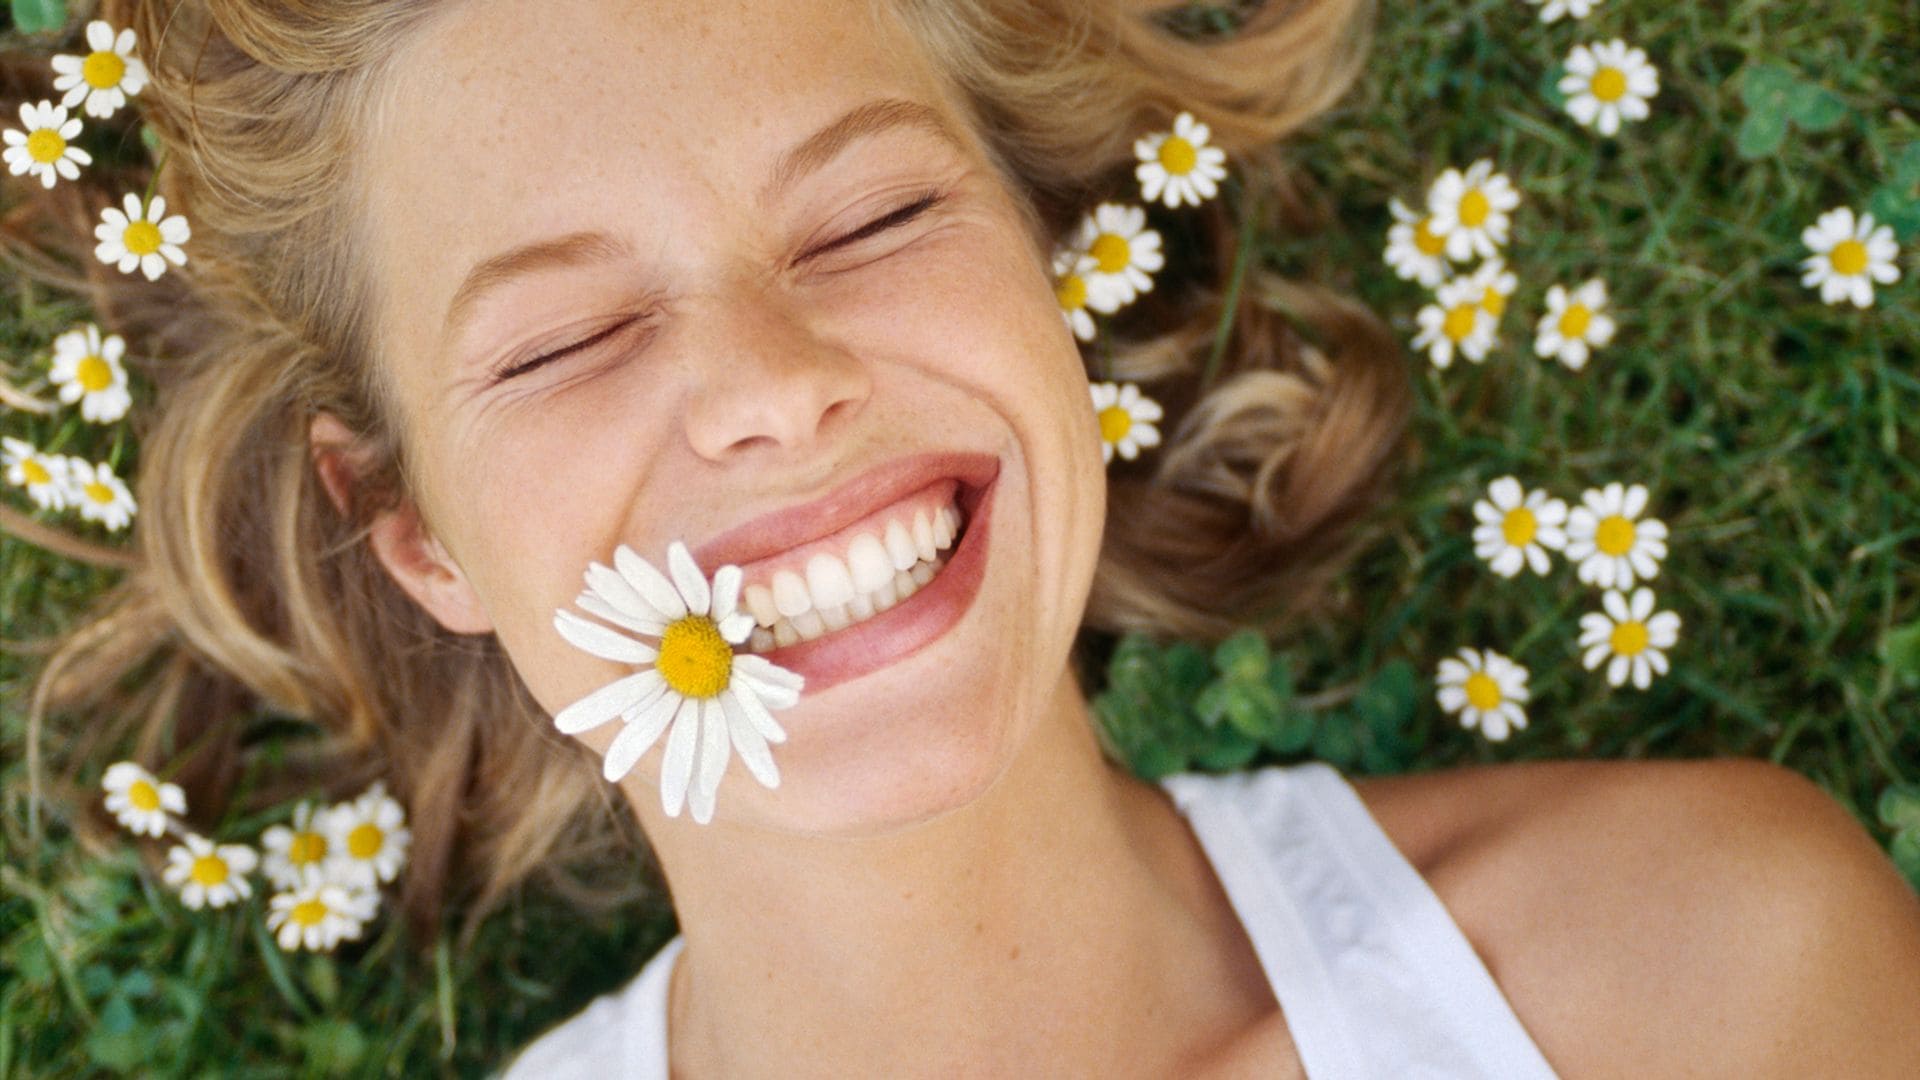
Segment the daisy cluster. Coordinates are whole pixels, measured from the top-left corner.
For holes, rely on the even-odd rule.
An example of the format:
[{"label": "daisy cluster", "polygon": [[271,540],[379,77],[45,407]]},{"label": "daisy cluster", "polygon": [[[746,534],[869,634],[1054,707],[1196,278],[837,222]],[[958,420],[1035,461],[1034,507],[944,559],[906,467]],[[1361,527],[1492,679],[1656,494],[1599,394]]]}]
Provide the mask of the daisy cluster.
[{"label": "daisy cluster", "polygon": [[[53,56],[54,90],[63,96],[19,106],[20,127],[0,131],[5,143],[4,158],[11,176],[28,176],[50,189],[61,180],[78,180],[81,168],[92,164],[92,156],[75,143],[83,131],[82,115],[99,121],[111,118],[145,87],[150,76],[135,51],[136,33],[95,19],[85,27],[86,54]],[[15,436],[0,437],[0,464],[10,485],[22,489],[43,511],[78,510],[82,517],[116,531],[129,525],[138,507],[127,484],[110,464],[57,453]],[[78,405],[84,420],[105,425],[123,418],[131,403],[122,338],[88,322],[63,333],[54,341],[46,381],[58,390],[59,403]],[[160,277],[168,267],[185,265],[190,228],[184,216],[166,213],[165,198],[151,194],[151,185],[145,194],[125,193],[119,204],[105,207],[95,228],[96,258],[126,274],[139,270],[149,282]],[[54,405],[8,383],[0,382],[0,401],[29,411],[52,412]]]},{"label": "daisy cluster", "polygon": [[[1081,343],[1094,343],[1099,335],[1093,315],[1112,315],[1153,288],[1153,275],[1165,266],[1162,234],[1147,225],[1147,206],[1157,202],[1169,209],[1198,205],[1217,196],[1227,175],[1225,150],[1211,145],[1211,128],[1185,111],[1177,114],[1170,129],[1145,136],[1135,142],[1135,176],[1143,204],[1103,201],[1083,218],[1070,237],[1056,247],[1051,259],[1055,294],[1068,327]],[[1110,464],[1116,455],[1129,461],[1160,442],[1161,407],[1131,383],[1096,382],[1091,385],[1092,404],[1099,421],[1103,461]]]},{"label": "daisy cluster", "polygon": [[[1599,609],[1581,616],[1578,642],[1584,668],[1592,671],[1605,661],[1607,682],[1618,688],[1630,679],[1636,688],[1647,689],[1653,677],[1670,669],[1666,651],[1677,643],[1680,617],[1671,611],[1655,611],[1655,595],[1645,583],[1657,576],[1668,552],[1666,524],[1646,514],[1650,495],[1644,485],[1613,482],[1584,491],[1574,508],[1543,489],[1528,490],[1510,474],[1492,481],[1484,498],[1473,504],[1475,553],[1496,574],[1510,579],[1525,569],[1544,577],[1551,569],[1553,551],[1575,566],[1579,582],[1600,589]],[[1457,656],[1441,660],[1436,677],[1440,707],[1495,742],[1504,740],[1511,730],[1525,728],[1529,671],[1497,650],[1462,647]]]},{"label": "daisy cluster", "polygon": [[269,897],[266,924],[283,950],[330,950],[343,940],[357,940],[379,910],[381,885],[395,880],[405,864],[410,838],[401,806],[378,780],[355,798],[323,807],[304,801],[294,808],[291,825],[271,825],[262,836],[263,855],[247,844],[216,843],[190,830],[178,819],[186,813],[186,800],[179,785],[161,781],[133,761],[120,761],[104,772],[105,806],[121,825],[136,834],[157,838],[172,833],[180,841],[169,848],[163,879],[190,909],[227,907],[253,896],[249,876],[258,868],[277,891]]}]

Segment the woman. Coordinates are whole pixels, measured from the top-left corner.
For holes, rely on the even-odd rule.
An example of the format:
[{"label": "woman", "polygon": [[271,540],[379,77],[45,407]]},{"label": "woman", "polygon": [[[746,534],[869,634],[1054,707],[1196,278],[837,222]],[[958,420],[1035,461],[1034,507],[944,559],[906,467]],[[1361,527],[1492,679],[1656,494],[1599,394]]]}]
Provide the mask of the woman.
[{"label": "woman", "polygon": [[[1362,5],[1327,2],[1262,12],[1241,46],[1181,46],[1134,15],[1081,5],[568,0],[297,8],[222,1],[119,11],[160,47],[150,114],[175,153],[170,198],[195,209],[196,273],[227,319],[143,446],[144,572],[126,589],[123,634],[174,626],[202,658],[278,708],[326,719],[382,756],[413,811],[416,851],[467,850],[492,870],[483,904],[537,862],[597,783],[588,771],[619,728],[602,724],[557,747],[548,718],[629,670],[577,648],[554,629],[587,568],[625,545],[657,565],[683,540],[707,574],[729,561],[755,573],[932,504],[960,515],[953,551],[919,599],[766,657],[806,677],[800,701],[783,712],[777,788],[734,770],[707,825],[663,806],[658,745],[619,784],[669,884],[683,934],[634,981],[522,1055],[514,1074],[757,1075],[1915,1075],[1920,1055],[1920,907],[1858,826],[1807,781],[1760,763],[1540,764],[1351,783],[1315,767],[1145,785],[1103,759],[1068,659],[1082,625],[1215,633],[1328,572],[1350,523],[1378,492],[1407,401],[1392,343],[1352,304],[1275,283],[1326,351],[1284,330],[1269,305],[1247,305],[1232,377],[1201,396],[1187,323],[1115,360],[1121,375],[1158,379],[1186,415],[1154,481],[1107,487],[1082,359],[1054,301],[1046,253],[1087,185],[1126,163],[1133,137],[1189,107],[1248,155],[1337,96],[1355,59]],[[227,685],[183,662],[171,701]],[[423,858],[409,897],[436,896],[445,864]],[[1161,310],[1208,327],[1218,312]]]}]

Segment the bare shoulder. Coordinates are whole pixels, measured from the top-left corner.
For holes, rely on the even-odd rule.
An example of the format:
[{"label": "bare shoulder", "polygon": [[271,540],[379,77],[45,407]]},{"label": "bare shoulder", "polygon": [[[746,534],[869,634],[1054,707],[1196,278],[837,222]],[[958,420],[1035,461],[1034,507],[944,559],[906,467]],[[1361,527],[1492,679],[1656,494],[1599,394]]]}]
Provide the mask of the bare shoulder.
[{"label": "bare shoulder", "polygon": [[1537,762],[1354,781],[1363,801],[1453,914],[1550,1060],[1569,1076],[1920,1076],[1920,901],[1851,814],[1816,785],[1796,773],[1748,758],[1685,762]]}]

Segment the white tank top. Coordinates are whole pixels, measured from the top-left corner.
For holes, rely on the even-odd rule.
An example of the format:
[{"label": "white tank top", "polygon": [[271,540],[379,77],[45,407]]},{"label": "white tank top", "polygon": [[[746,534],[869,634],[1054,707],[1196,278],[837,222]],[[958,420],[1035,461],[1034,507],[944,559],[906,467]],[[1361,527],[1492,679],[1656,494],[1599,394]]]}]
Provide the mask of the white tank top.
[{"label": "white tank top", "polygon": [[[1182,773],[1160,781],[1200,841],[1264,967],[1309,1080],[1551,1079],[1555,1074],[1512,1010],[1489,972],[1435,893],[1386,836],[1342,774],[1321,762],[1221,775]],[[626,986],[602,996],[527,1047],[507,1068],[506,1079],[667,1080],[667,991],[671,969],[686,939],[676,935]]]}]

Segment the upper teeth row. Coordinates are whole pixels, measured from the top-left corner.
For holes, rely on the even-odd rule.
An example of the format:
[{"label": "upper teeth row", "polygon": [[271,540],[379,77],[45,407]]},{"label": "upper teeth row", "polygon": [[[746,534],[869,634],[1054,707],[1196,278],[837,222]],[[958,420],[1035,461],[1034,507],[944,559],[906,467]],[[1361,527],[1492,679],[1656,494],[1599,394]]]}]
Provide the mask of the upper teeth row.
[{"label": "upper teeth row", "polygon": [[746,586],[743,595],[745,606],[760,627],[771,628],[783,617],[793,619],[811,611],[820,613],[829,625],[850,614],[863,618],[902,599],[895,583],[900,576],[910,576],[918,563],[932,564],[953,543],[961,520],[957,509],[950,504],[935,511],[917,510],[910,524],[895,518],[877,535],[866,531],[853,537],[843,557],[827,552],[815,553],[806,564],[804,576],[789,569],[776,572],[769,583]]}]

